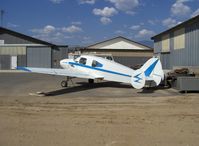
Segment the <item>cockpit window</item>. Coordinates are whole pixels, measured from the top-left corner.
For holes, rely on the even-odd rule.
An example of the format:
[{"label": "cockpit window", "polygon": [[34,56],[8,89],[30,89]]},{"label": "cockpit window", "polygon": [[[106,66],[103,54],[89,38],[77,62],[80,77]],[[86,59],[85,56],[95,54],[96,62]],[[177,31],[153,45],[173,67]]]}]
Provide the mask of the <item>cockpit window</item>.
[{"label": "cockpit window", "polygon": [[95,60],[93,60],[92,65],[92,67],[102,67],[103,65],[97,61]]},{"label": "cockpit window", "polygon": [[108,60],[112,60],[114,59],[110,56],[107,56],[106,59]]},{"label": "cockpit window", "polygon": [[79,62],[80,64],[84,64],[85,66],[87,59],[85,58],[80,58]]}]

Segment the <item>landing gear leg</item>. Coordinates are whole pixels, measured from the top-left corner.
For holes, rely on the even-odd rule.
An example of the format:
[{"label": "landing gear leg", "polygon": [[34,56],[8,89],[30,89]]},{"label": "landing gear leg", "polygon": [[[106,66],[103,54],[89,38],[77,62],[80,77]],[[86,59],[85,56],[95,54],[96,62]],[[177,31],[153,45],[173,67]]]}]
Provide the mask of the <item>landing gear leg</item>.
[{"label": "landing gear leg", "polygon": [[67,87],[68,85],[69,77],[67,77],[67,80],[63,80],[61,83],[62,88],[63,87]]}]

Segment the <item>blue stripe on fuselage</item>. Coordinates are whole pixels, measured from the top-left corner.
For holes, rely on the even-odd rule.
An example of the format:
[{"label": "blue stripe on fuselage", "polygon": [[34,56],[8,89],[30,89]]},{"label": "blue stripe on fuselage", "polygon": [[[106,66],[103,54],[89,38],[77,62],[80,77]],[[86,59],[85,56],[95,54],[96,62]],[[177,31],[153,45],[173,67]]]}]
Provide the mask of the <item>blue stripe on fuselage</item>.
[{"label": "blue stripe on fuselage", "polygon": [[[131,75],[123,74],[123,73],[114,72],[115,71],[105,70],[105,69],[101,69],[101,68],[95,68],[95,67],[92,67],[87,65],[80,64],[75,62],[68,62],[70,65],[76,65],[76,66],[85,67],[85,68],[93,69],[93,70],[98,70],[98,71],[106,72],[106,73],[116,74],[116,75],[121,75],[121,76],[131,77]],[[67,63],[67,62],[66,62]]]}]

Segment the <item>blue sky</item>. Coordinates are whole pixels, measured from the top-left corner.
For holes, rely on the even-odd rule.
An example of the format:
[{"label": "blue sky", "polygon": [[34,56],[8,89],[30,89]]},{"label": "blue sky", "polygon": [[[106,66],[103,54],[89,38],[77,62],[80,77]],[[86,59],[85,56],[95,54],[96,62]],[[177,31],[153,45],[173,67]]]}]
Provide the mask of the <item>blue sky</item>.
[{"label": "blue sky", "polygon": [[3,22],[4,27],[47,41],[58,44],[77,45],[83,46],[121,35],[135,41],[150,40],[150,37],[163,31],[194,16],[199,14],[199,0],[0,0],[0,9],[5,11]]}]

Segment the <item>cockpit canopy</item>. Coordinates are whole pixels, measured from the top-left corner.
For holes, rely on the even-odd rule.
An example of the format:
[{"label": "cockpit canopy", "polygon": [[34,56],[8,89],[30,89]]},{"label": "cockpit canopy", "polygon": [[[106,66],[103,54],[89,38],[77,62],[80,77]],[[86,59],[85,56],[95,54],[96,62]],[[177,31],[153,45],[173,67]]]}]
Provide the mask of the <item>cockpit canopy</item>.
[{"label": "cockpit canopy", "polygon": [[75,62],[79,63],[83,65],[86,65],[94,67],[103,67],[103,64],[98,61],[94,59],[92,59],[88,61],[89,60],[85,57],[79,56],[81,57],[76,58],[75,61]]}]

